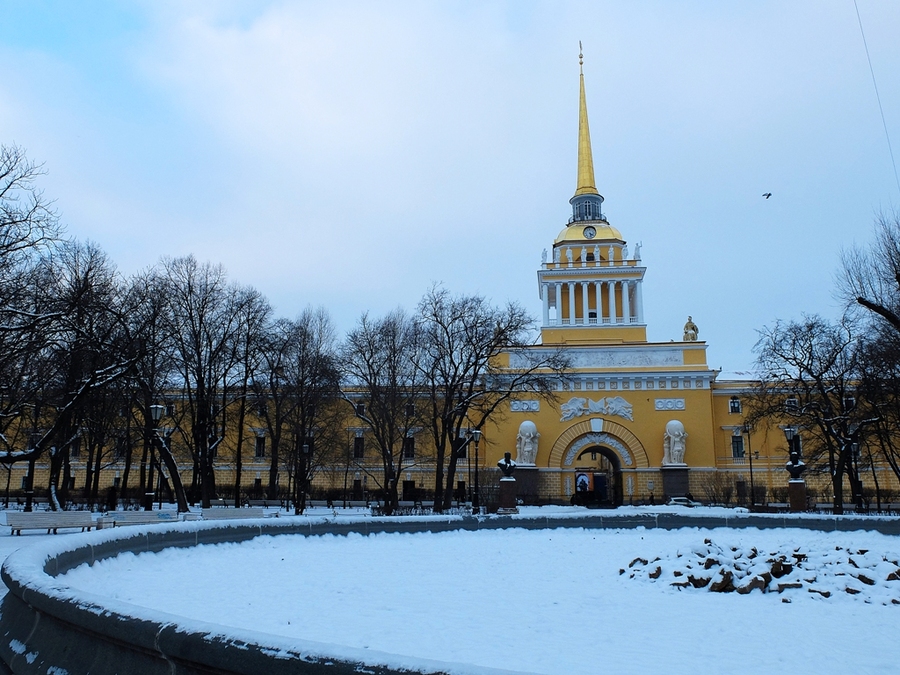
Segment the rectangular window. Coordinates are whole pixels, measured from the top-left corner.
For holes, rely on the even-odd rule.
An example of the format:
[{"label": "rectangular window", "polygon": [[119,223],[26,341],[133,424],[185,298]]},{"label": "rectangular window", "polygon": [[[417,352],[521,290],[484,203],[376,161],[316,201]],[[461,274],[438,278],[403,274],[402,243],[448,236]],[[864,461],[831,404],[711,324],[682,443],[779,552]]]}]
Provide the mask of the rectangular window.
[{"label": "rectangular window", "polygon": [[740,414],[742,411],[742,407],[741,402],[736,396],[732,396],[729,402],[729,414]]},{"label": "rectangular window", "polygon": [[353,459],[363,459],[365,451],[364,436],[358,436],[353,439],[354,440],[353,447]]},{"label": "rectangular window", "polygon": [[365,416],[366,408],[364,403],[359,403],[355,405],[356,415],[359,417],[363,417]]},{"label": "rectangular window", "polygon": [[114,478],[113,487],[118,489],[121,485],[121,477],[117,476],[115,477]]},{"label": "rectangular window", "polygon": [[799,400],[795,397],[790,397],[785,400],[785,411],[789,413],[799,413]]},{"label": "rectangular window", "polygon": [[266,453],[265,445],[266,437],[261,435],[256,437],[255,442],[255,457],[260,458],[265,457]]},{"label": "rectangular window", "polygon": [[114,454],[115,459],[124,459],[126,456],[126,452],[127,448],[126,443],[126,437],[119,437],[115,439]]},{"label": "rectangular window", "polygon": [[403,459],[415,459],[415,441],[414,437],[409,436],[403,439]]},{"label": "rectangular window", "polygon": [[733,458],[744,458],[745,455],[744,450],[744,440],[743,436],[731,436],[732,448],[732,454]]},{"label": "rectangular window", "polygon": [[70,446],[70,458],[78,458],[80,454],[80,439],[74,439]]},{"label": "rectangular window", "polygon": [[453,447],[456,454],[457,459],[467,459],[467,453],[468,445],[465,439],[457,439],[453,441]]},{"label": "rectangular window", "polygon": [[175,413],[175,405],[170,403],[165,405],[165,416],[168,417],[174,417]]},{"label": "rectangular window", "polygon": [[25,490],[28,488],[28,476],[24,474],[21,478],[21,484],[20,489]]}]

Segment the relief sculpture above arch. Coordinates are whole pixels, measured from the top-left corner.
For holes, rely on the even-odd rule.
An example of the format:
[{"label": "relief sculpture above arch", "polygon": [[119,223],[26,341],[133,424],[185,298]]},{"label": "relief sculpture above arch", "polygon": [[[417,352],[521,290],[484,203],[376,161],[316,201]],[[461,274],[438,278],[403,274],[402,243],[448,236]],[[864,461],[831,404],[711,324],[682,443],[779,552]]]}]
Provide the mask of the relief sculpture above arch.
[{"label": "relief sculpture above arch", "polygon": [[582,397],[573,397],[567,402],[560,406],[562,416],[560,421],[565,422],[584,415],[601,414],[621,417],[629,421],[633,421],[632,405],[620,396],[616,396],[593,400]]}]

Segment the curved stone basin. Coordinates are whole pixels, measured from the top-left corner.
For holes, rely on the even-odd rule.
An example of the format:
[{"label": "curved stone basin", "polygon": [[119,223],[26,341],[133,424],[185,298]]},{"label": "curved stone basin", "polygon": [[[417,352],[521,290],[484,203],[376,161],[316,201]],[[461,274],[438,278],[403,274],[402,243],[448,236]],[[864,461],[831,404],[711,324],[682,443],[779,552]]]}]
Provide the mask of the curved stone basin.
[{"label": "curved stone basin", "polygon": [[486,518],[432,517],[408,519],[340,519],[284,518],[222,523],[185,523],[96,532],[48,539],[11,555],[3,565],[2,578],[10,589],[0,608],[0,659],[15,673],[189,673],[359,673],[471,673],[498,674],[505,671],[455,663],[447,663],[232,629],[154,611],[71,589],[57,576],[75,567],[127,552],[135,553],[226,542],[242,542],[262,535],[295,534],[304,535],[397,532],[443,532],[453,530],[486,530],[512,526],[539,529],[550,527],[608,528],[639,527],[672,529],[685,526],[778,527],[787,525],[825,529],[898,529],[897,522],[852,522],[831,518],[801,521],[782,517],[737,516],[702,518],[680,514],[619,514],[610,513],[548,518]]}]

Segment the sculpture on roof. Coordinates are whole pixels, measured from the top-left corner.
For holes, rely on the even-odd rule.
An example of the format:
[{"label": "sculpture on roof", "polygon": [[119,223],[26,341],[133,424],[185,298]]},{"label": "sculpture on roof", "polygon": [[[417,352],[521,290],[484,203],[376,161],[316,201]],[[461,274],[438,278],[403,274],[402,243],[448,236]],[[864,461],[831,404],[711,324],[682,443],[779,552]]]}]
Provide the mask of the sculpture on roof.
[{"label": "sculpture on roof", "polygon": [[685,323],[683,331],[684,331],[683,340],[685,342],[690,342],[697,341],[699,332],[697,325],[692,321],[692,317],[688,316],[687,322]]}]

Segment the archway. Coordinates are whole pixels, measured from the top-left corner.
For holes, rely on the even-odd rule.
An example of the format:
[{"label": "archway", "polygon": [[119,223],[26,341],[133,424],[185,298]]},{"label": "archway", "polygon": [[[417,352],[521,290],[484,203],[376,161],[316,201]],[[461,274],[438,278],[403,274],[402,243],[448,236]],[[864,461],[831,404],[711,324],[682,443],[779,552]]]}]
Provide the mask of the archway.
[{"label": "archway", "polygon": [[599,445],[590,445],[577,454],[572,463],[575,473],[575,494],[572,502],[582,505],[614,508],[623,504],[623,492],[621,462],[617,453],[610,448]]}]

